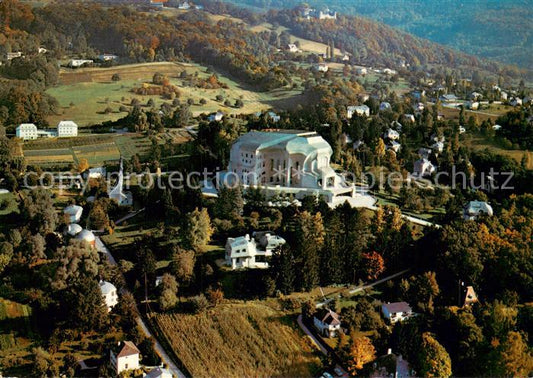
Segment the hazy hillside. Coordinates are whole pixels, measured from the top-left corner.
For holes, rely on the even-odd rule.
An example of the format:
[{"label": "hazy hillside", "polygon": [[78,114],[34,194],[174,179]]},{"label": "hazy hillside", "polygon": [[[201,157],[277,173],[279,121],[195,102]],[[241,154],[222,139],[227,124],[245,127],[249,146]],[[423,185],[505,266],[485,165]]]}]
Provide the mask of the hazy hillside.
[{"label": "hazy hillside", "polygon": [[[322,8],[327,6],[331,9],[346,14],[355,14],[371,18],[399,28],[421,37],[456,48],[462,51],[508,63],[515,64],[525,68],[531,65],[533,53],[533,1],[529,0],[512,1],[508,0],[476,0],[470,1],[440,0],[382,0],[378,1],[356,0],[309,0],[308,4],[313,7]],[[251,6],[262,9],[271,8],[291,8],[303,2],[299,0],[232,0],[237,4]]]}]

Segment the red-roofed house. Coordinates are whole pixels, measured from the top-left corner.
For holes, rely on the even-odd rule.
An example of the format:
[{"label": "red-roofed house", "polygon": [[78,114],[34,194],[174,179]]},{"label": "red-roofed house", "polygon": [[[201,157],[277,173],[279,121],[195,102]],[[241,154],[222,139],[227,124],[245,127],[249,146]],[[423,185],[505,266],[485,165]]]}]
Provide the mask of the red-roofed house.
[{"label": "red-roofed house", "polygon": [[341,324],[340,318],[338,314],[333,311],[329,309],[321,309],[315,313],[313,321],[315,326],[320,333],[322,335],[326,337],[335,337],[337,332],[340,330]]},{"label": "red-roofed house", "polygon": [[139,359],[140,361],[140,352],[133,342],[128,341],[124,341],[119,343],[117,349],[111,349],[110,354],[110,359],[111,365],[118,375],[122,372],[128,370],[134,370],[140,368]]}]

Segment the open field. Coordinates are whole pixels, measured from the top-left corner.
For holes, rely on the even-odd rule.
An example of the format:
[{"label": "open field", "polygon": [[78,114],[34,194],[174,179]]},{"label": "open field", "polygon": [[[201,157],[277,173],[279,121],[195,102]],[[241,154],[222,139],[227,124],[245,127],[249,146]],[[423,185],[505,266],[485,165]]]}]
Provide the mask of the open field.
[{"label": "open field", "polygon": [[492,152],[498,154],[502,155],[507,156],[514,159],[520,163],[525,153],[527,153],[529,157],[528,162],[528,166],[525,168],[532,170],[533,168],[533,152],[529,151],[521,150],[511,150],[505,149],[500,146],[495,142],[484,136],[480,134],[466,136],[463,142],[464,145],[476,151],[481,150],[487,149]]},{"label": "open field", "polygon": [[161,314],[155,316],[155,322],[176,354],[192,376],[205,377],[217,376],[230,377],[253,376],[311,376],[319,365],[319,358],[313,353],[313,349],[294,327],[298,327],[289,316],[258,301],[250,301],[245,304],[237,303],[223,304],[207,312],[196,315],[184,314]]},{"label": "open field", "polygon": [[[26,343],[23,338],[30,330],[30,325],[29,318],[31,315],[31,307],[25,305],[1,298],[0,299],[0,358],[10,349],[19,347]],[[17,328],[21,334],[12,331]],[[11,327],[16,324],[18,327]]]},{"label": "open field", "polygon": [[[125,116],[127,112],[122,112],[118,109],[123,106],[129,109],[133,98],[137,99],[144,105],[152,98],[157,108],[164,102],[171,104],[171,100],[164,100],[158,95],[136,95],[131,90],[151,81],[154,73],[159,72],[169,77],[170,83],[177,86],[181,94],[180,99],[183,103],[188,99],[193,99],[195,104],[191,108],[193,115],[214,112],[220,110],[230,114],[237,113],[251,113],[268,109],[274,107],[292,107],[296,101],[303,101],[300,90],[294,90],[290,88],[282,88],[267,92],[259,92],[234,80],[221,74],[218,75],[221,82],[227,85],[229,89],[207,89],[185,86],[179,78],[180,73],[185,71],[189,74],[197,74],[199,78],[206,78],[210,76],[205,67],[195,64],[162,62],[126,65],[108,68],[100,68],[62,69],[60,75],[60,85],[51,88],[46,92],[58,99],[61,109],[59,114],[50,116],[48,120],[51,124],[56,124],[63,119],[72,119],[81,126],[96,124],[109,120],[114,121]],[[228,107],[215,99],[216,95],[221,95],[233,104],[237,99],[241,99],[245,105],[241,108]],[[120,74],[121,80],[117,82],[111,81],[111,76],[116,73]],[[198,102],[203,99],[207,102],[202,105]],[[111,113],[105,114],[107,108],[111,109]]]}]

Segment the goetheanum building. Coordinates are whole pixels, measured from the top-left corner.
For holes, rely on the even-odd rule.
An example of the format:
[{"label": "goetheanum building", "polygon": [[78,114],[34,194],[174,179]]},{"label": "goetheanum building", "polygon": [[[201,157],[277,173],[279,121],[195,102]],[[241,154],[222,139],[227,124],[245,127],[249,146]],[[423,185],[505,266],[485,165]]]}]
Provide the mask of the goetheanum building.
[{"label": "goetheanum building", "polygon": [[237,182],[245,187],[249,186],[264,187],[268,189],[275,188],[278,193],[292,194],[298,197],[315,194],[325,196],[329,201],[336,195],[345,194],[355,195],[355,189],[353,185],[346,184],[338,174],[331,168],[330,163],[332,148],[320,135],[312,131],[282,130],[273,130],[269,131],[252,131],[243,135],[236,140],[231,149],[228,170],[223,176],[224,183],[233,185]]}]

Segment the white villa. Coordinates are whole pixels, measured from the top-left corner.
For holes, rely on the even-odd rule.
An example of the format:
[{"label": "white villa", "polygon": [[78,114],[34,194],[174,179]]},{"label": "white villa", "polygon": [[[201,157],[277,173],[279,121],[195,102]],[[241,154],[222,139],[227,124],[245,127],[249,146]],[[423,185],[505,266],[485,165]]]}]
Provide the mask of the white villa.
[{"label": "white villa", "polygon": [[100,290],[102,294],[103,299],[109,313],[111,311],[114,306],[118,303],[118,299],[117,290],[115,286],[109,282],[105,281],[100,281],[99,284]]},{"label": "white villa", "polygon": [[123,341],[125,342],[120,342],[115,350],[111,349],[110,354],[110,361],[111,365],[117,376],[122,372],[128,370],[134,370],[140,368],[140,351],[133,342],[127,341]]},{"label": "white villa", "polygon": [[389,139],[390,140],[395,140],[399,139],[400,134],[399,133],[399,132],[390,128],[389,128],[385,134],[384,133],[384,137]]},{"label": "white villa", "polygon": [[370,108],[366,105],[362,105],[360,106],[348,106],[347,109],[347,118],[350,119],[352,118],[354,114],[358,116],[364,116],[369,117],[370,115]]},{"label": "white villa", "polygon": [[328,72],[329,68],[327,64],[323,63],[319,63],[316,67],[315,65],[316,70],[320,72]]},{"label": "white villa", "polygon": [[72,121],[60,121],[58,125],[56,130],[48,130],[38,129],[36,125],[32,123],[23,123],[16,127],[16,137],[20,138],[24,140],[33,140],[37,139],[41,137],[73,137],[78,135],[78,125]]},{"label": "white villa", "polygon": [[68,66],[74,68],[78,68],[82,66],[94,63],[94,61],[93,60],[85,59],[71,59],[68,64]]},{"label": "white villa", "polygon": [[316,312],[313,317],[313,322],[315,327],[322,336],[329,337],[335,337],[337,333],[341,328],[341,323],[339,315],[333,311],[329,309],[324,308]]},{"label": "white villa", "polygon": [[82,231],[76,234],[76,238],[77,240],[81,240],[85,242],[90,246],[95,249],[96,243],[96,238],[93,232],[89,230],[85,229],[82,230]]},{"label": "white villa", "polygon": [[288,45],[288,50],[291,52],[296,53],[300,51],[300,50],[297,46],[296,44],[291,43],[289,44]]},{"label": "white villa", "polygon": [[217,113],[213,113],[208,116],[208,120],[209,122],[213,122],[214,121],[219,122],[223,119],[224,113],[219,111],[215,112]]},{"label": "white villa", "polygon": [[63,211],[63,212],[69,216],[69,219],[70,223],[78,223],[81,219],[81,218],[83,211],[83,207],[76,205],[70,205],[66,207],[65,207]]},{"label": "white villa", "polygon": [[277,247],[286,243],[285,239],[267,232],[256,232],[251,239],[249,235],[233,238],[228,238],[225,246],[226,256],[226,264],[232,267],[232,269],[247,268],[268,268],[268,263],[265,258],[272,256],[273,250]]},{"label": "white villa", "polygon": [[417,177],[415,178],[420,178],[428,176],[431,176],[436,170],[435,166],[426,158],[422,158],[414,162],[414,167],[412,176]]},{"label": "white villa", "polygon": [[415,122],[415,116],[412,114],[404,114],[403,116],[405,120],[413,123]]},{"label": "white villa", "polygon": [[485,214],[485,215],[492,216],[493,214],[493,210],[491,206],[487,202],[481,201],[470,201],[465,207],[463,212],[463,216],[464,220],[475,220],[477,216]]},{"label": "white villa", "polygon": [[408,303],[404,302],[395,302],[382,305],[382,312],[385,318],[390,321],[391,325],[399,321],[403,321],[413,316],[413,312],[411,308]]},{"label": "white villa", "polygon": [[301,199],[307,195],[323,195],[330,203],[334,196],[345,194],[355,197],[355,186],[344,183],[342,179],[330,166],[330,159],[333,151],[330,145],[318,134],[312,131],[284,130],[273,130],[264,132],[252,131],[239,137],[232,146],[230,154],[230,160],[227,171],[223,175],[224,184],[234,184],[239,183],[244,186],[261,186],[279,193],[292,194]]}]

